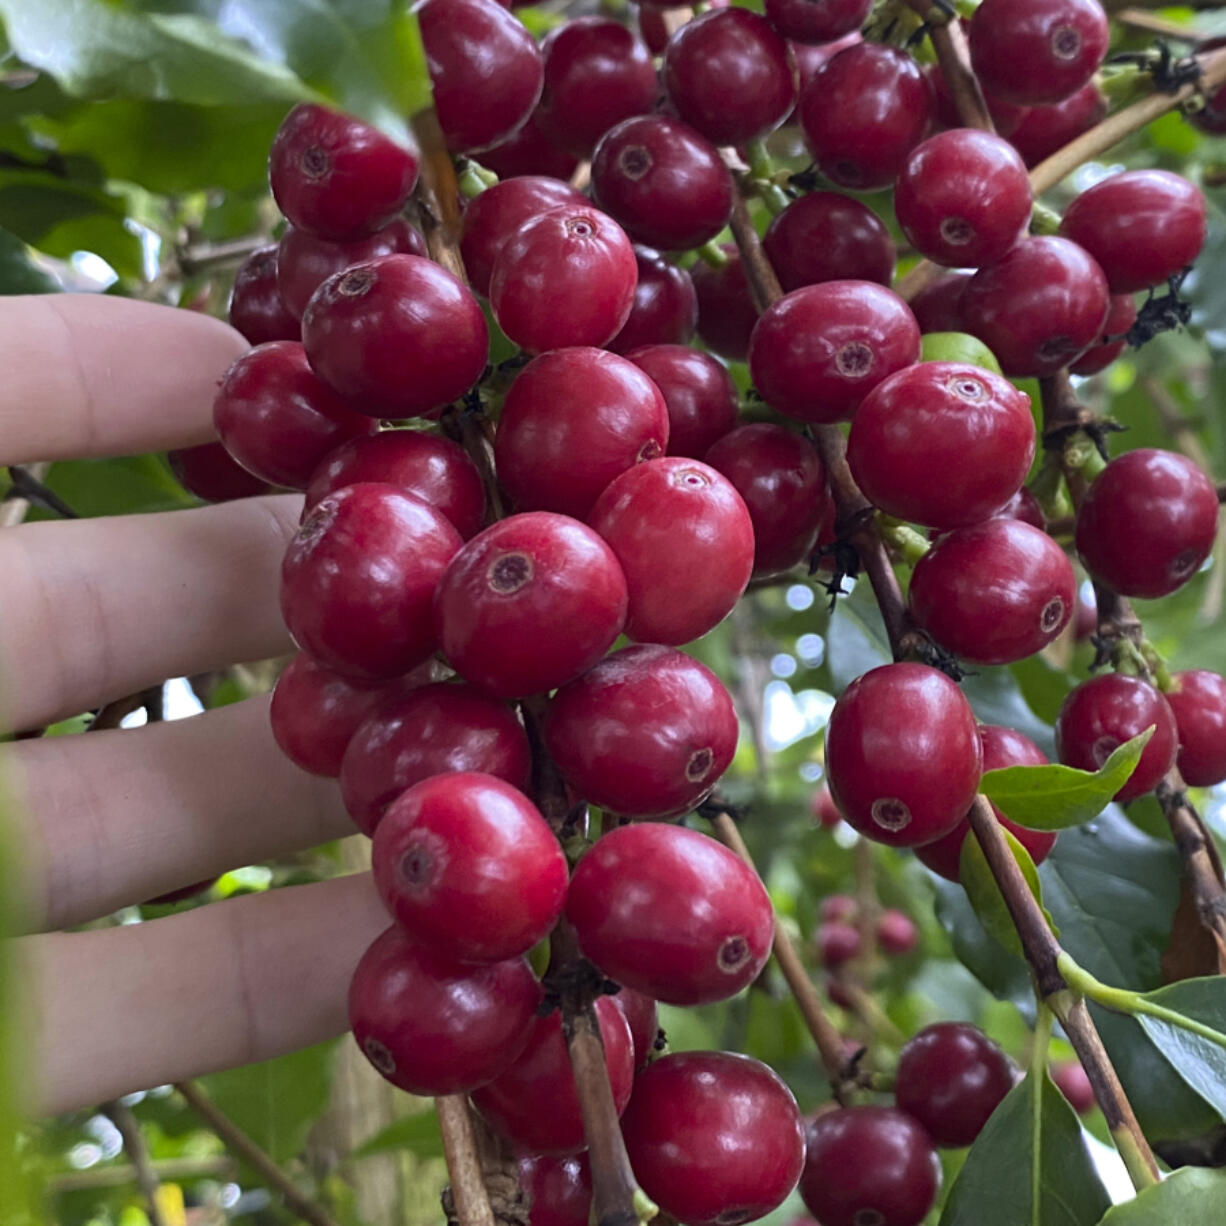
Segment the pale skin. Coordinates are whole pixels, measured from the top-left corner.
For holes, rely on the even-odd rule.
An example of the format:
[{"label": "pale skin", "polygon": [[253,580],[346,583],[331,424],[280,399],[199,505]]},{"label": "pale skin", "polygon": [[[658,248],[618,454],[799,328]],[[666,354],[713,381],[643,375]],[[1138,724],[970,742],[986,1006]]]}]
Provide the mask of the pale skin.
[{"label": "pale skin", "polygon": [[[3,885],[16,899],[20,935],[11,938],[26,1029],[20,1051],[21,1107],[33,1117],[86,1107],[125,1093],[275,1056],[345,1031],[347,983],[359,956],[388,922],[366,874],[214,903],[149,923],[76,933],[59,931],[245,864],[261,862],[353,833],[333,781],[311,778],[284,759],[269,733],[266,696],[172,723],[0,745],[0,821],[14,827],[18,869]],[[24,525],[0,530],[0,697],[6,728],[34,729],[171,678],[292,651],[278,608],[278,565],[301,508],[299,496],[279,496],[154,515]],[[213,438],[211,406],[217,380],[248,344],[224,323],[195,313],[98,295],[0,298],[0,464],[121,455],[193,445]]]}]

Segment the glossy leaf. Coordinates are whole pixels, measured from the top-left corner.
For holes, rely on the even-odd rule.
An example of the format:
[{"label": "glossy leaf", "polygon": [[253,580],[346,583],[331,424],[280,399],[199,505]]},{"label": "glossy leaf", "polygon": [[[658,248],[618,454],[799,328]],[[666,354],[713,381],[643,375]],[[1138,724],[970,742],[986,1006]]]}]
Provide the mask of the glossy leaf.
[{"label": "glossy leaf", "polygon": [[1186,1167],[1172,1173],[1158,1184],[1142,1191],[1133,1200],[1112,1207],[1102,1219],[1101,1226],[1219,1226],[1226,1218],[1226,1171]]},{"label": "glossy leaf", "polygon": [[[988,933],[1009,951],[1021,956],[1022,946],[1004,899],[977,838],[970,834],[963,841],[960,855],[959,876],[975,913]],[[1035,899],[1042,907],[1042,892],[1037,870],[1027,850],[1010,832],[1002,827],[1001,831]]]},{"label": "glossy leaf", "polygon": [[0,230],[0,295],[11,295],[53,292],[59,288],[55,279],[36,265],[26,244],[14,235],[4,230]]},{"label": "glossy leaf", "polygon": [[1209,977],[1182,981],[1144,995],[1147,1002],[1198,1023],[1211,1033],[1196,1033],[1172,1021],[1142,1013],[1135,1018],[1159,1053],[1194,1091],[1221,1114],[1226,1117],[1226,1011],[1226,977]]}]

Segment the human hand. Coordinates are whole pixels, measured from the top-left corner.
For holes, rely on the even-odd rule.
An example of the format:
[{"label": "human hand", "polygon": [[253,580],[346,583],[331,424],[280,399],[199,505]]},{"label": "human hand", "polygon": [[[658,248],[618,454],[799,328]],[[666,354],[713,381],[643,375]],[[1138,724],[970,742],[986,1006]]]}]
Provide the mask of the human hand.
[{"label": "human hand", "polygon": [[[270,733],[263,696],[172,723],[1,745],[0,867],[11,902],[12,941],[25,1027],[22,1103],[31,1114],[60,1113],[151,1086],[271,1057],[345,1031],[347,981],[361,953],[387,922],[366,874],[216,903],[156,921],[70,933],[60,931],[239,866],[291,853],[353,832],[333,781],[309,777],[284,759]],[[292,649],[278,609],[277,570],[302,504],[289,494],[169,513],[0,528],[0,569],[6,589],[0,628],[0,704],[6,729],[31,730],[175,677],[271,656]],[[247,343],[225,324],[195,313],[91,294],[0,299],[0,461],[6,464],[142,453],[192,445],[213,438],[211,406],[216,382]]]}]

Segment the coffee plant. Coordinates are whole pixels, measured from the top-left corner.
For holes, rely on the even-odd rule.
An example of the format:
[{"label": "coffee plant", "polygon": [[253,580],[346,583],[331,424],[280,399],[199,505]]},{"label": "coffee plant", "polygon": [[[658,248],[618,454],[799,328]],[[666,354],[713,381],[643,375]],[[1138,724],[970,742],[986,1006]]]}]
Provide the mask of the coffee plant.
[{"label": "coffee plant", "polygon": [[[669,1226],[1137,1226],[1226,1222],[1226,827],[1226,546],[1218,529],[1226,472],[1225,20],[1210,4],[1160,13],[1091,0],[794,0],[513,5],[493,0],[0,0],[0,294],[8,348],[0,553],[13,586],[5,652],[4,948],[0,964],[0,1223],[132,1226],[307,1222],[315,1226]],[[85,429],[66,439],[39,391],[68,377]]]}]

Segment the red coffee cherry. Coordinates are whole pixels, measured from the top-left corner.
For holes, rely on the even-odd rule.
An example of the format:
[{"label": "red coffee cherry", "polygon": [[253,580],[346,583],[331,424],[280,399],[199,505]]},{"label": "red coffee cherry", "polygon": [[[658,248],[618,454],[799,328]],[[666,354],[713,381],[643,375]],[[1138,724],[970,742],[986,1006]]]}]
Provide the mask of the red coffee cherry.
[{"label": "red coffee cherry", "polygon": [[494,0],[426,0],[416,7],[432,85],[435,110],[450,151],[475,154],[507,140],[526,123],[541,96],[543,85],[543,62],[536,42],[520,21]]},{"label": "red coffee cherry", "polygon": [[308,510],[330,493],[353,483],[372,482],[387,484],[424,500],[442,512],[465,540],[480,530],[484,519],[485,495],[478,469],[462,448],[451,440],[420,431],[396,429],[349,441],[332,451],[315,470],[306,491],[306,506]]},{"label": "red coffee cherry", "polygon": [[612,998],[615,1004],[621,1009],[630,1027],[635,1049],[635,1067],[637,1073],[645,1067],[654,1051],[659,1034],[657,1002],[651,997],[623,986]]},{"label": "red coffee cherry", "polygon": [[735,246],[724,244],[719,248],[727,262],[718,269],[702,260],[692,267],[691,274],[698,303],[698,335],[711,351],[730,361],[743,361],[747,358],[751,335],[758,319],[758,311],[753,299]]},{"label": "red coffee cherry", "polygon": [[1202,191],[1183,177],[1166,171],[1149,169],[1124,172],[1110,177],[1081,193],[1066,210],[1058,233],[1082,246],[1098,262],[1114,294],[1133,292],[1159,285],[1191,264],[1203,248],[1207,227],[1206,204]]},{"label": "red coffee cherry", "polygon": [[463,684],[433,684],[383,701],[358,727],[346,748],[340,771],[341,792],[347,812],[361,831],[372,836],[389,805],[407,789],[424,780],[448,772],[467,771],[493,775],[526,792],[531,770],[531,753],[523,727],[510,707]]},{"label": "red coffee cherry", "polygon": [[756,977],[769,957],[774,928],[770,899],[753,869],[715,839],[683,827],[656,822],[622,826],[601,837],[575,867],[565,909],[582,951],[602,972],[624,985],[668,1004],[687,1006],[723,1000],[736,994]]},{"label": "red coffee cherry", "polygon": [[665,400],[652,380],[633,362],[601,349],[577,346],[543,353],[524,366],[508,392],[499,421],[494,450],[499,479],[518,510],[549,510],[584,520],[611,481],[638,463],[663,456],[669,439],[669,417]]},{"label": "red coffee cherry", "polygon": [[622,328],[605,347],[613,352],[628,356],[631,350],[646,346],[663,345],[688,346],[696,328],[698,311],[697,299],[690,273],[649,248],[637,245],[634,249],[638,276],[631,312]]},{"label": "red coffee cherry", "polygon": [[586,201],[580,193],[558,179],[537,174],[508,179],[488,188],[466,204],[462,219],[461,252],[471,286],[478,294],[487,295],[493,266],[501,250],[520,227],[553,208],[565,206],[585,207]]},{"label": "red coffee cherry", "polygon": [[253,475],[271,484],[303,490],[316,466],[332,449],[354,436],[372,434],[377,426],[367,416],[355,411],[311,370],[302,345],[289,341],[268,342],[245,353],[231,365],[220,384],[213,406],[214,424],[228,453]]},{"label": "red coffee cherry", "polygon": [[688,812],[708,794],[733,759],[738,733],[736,715],[730,696],[716,675],[690,656],[663,646],[639,645],[617,651],[555,694],[546,715],[545,738],[550,754],[576,791],[598,806],[631,817],[665,817]]},{"label": "red coffee cherry", "polygon": [[735,190],[732,178],[715,145],[684,122],[662,115],[640,115],[612,127],[600,139],[592,159],[592,185],[595,202],[619,222],[634,241],[667,250],[689,250],[714,238],[730,220]]},{"label": "red coffee cherry", "polygon": [[410,195],[417,180],[417,161],[412,153],[361,120],[313,103],[300,103],[288,114],[278,130],[269,155],[269,182],[278,206],[293,225],[329,240],[353,240],[373,233],[392,222]]},{"label": "red coffee cherry", "polygon": [[773,408],[801,420],[824,423],[851,419],[862,399],[888,376],[920,359],[920,331],[910,309],[896,294],[880,285],[863,281],[831,281],[794,290],[765,310],[753,331],[749,355],[750,371],[758,391]]},{"label": "red coffee cherry", "polygon": [[852,923],[840,920],[832,920],[819,924],[814,933],[814,942],[820,964],[828,970],[833,971],[858,956],[862,947],[862,940],[860,932]]},{"label": "red coffee cherry", "polygon": [[986,93],[1018,105],[1057,104],[1085,85],[1102,63],[1110,40],[1107,17],[1097,0],[984,0],[970,20],[969,39],[972,65]]},{"label": "red coffee cherry", "polygon": [[904,1112],[879,1106],[858,1106],[825,1112],[806,1124],[806,1159],[799,1187],[806,1207],[826,1226],[917,1226],[931,1209],[941,1182],[941,1166],[931,1142],[921,1125]]},{"label": "red coffee cherry", "polygon": [[843,820],[842,815],[834,801],[827,783],[823,783],[821,787],[814,795],[812,803],[813,815],[823,828],[832,829],[838,826]]},{"label": "red coffee cherry", "polygon": [[940,529],[974,524],[999,511],[1021,488],[1034,457],[1035,435],[1028,397],[1002,377],[978,367],[962,363],[924,362],[899,371],[879,384],[858,407],[848,442],[848,463],[865,496],[890,515]]},{"label": "red coffee cherry", "polygon": [[485,529],[463,547],[441,580],[435,603],[435,624],[444,655],[463,677],[499,698],[520,698],[562,686],[601,657],[625,627],[627,604],[626,579],[614,553],[593,530],[568,517],[546,512],[530,512],[509,517]]},{"label": "red coffee cherry", "polygon": [[638,1077],[622,1125],[631,1164],[642,1189],[664,1212],[692,1226],[720,1226],[757,1220],[781,1204],[795,1186],[804,1164],[804,1133],[800,1112],[788,1087],[768,1066],[749,1057],[728,1052],[694,1051],[665,1055]]},{"label": "red coffee cherry", "polygon": [[[983,750],[983,772],[1019,765],[1042,765],[1047,763],[1047,757],[1035,743],[1019,732],[1005,727],[980,725],[978,731]],[[960,881],[960,859],[962,846],[970,830],[968,820],[962,819],[949,834],[915,849],[917,858],[935,873],[953,882]],[[1056,842],[1057,833],[1035,830],[1017,825],[993,804],[992,808],[998,822],[1022,844],[1036,865],[1042,863]]]},{"label": "red coffee cherry", "polygon": [[1040,505],[1036,497],[1027,487],[1022,486],[1011,500],[998,512],[999,516],[1020,521],[1041,530],[1046,530],[1046,521]]},{"label": "red coffee cherry", "polygon": [[891,955],[903,955],[915,949],[918,943],[919,935],[916,925],[904,912],[894,909],[886,909],[879,918],[876,929],[877,940],[884,953]]},{"label": "red coffee cherry", "polygon": [[819,919],[824,922],[836,921],[854,925],[858,912],[858,904],[855,898],[849,895],[839,894],[826,896],[820,901],[818,911]]},{"label": "red coffee cherry", "polygon": [[764,12],[771,25],[786,39],[808,45],[827,44],[854,32],[858,33],[872,7],[871,0],[765,0]]},{"label": "red coffee cherry", "polygon": [[1226,678],[1207,670],[1191,670],[1174,674],[1174,688],[1164,694],[1176,720],[1179,744],[1178,765],[1185,782],[1196,787],[1210,787],[1226,780]]},{"label": "red coffee cherry", "polygon": [[601,346],[613,338],[624,324],[632,307],[637,274],[634,252],[628,237],[615,221],[597,209],[567,206],[550,210],[518,229],[498,254],[491,274],[489,300],[495,316],[506,335],[530,354],[573,345]]},{"label": "red coffee cherry", "polygon": [[827,729],[827,767],[832,794],[848,822],[865,837],[896,846],[913,846],[932,841],[953,829],[969,810],[977,790],[983,762],[974,714],[958,686],[942,673],[923,664],[903,663],[876,667],[853,682],[836,701]]},{"label": "red coffee cherry", "polygon": [[448,564],[463,542],[443,514],[423,501],[386,485],[366,483],[346,487],[326,497],[305,517],[284,558],[281,574],[281,609],[284,620],[299,647],[329,669],[359,680],[381,680],[404,674],[426,660],[437,646],[431,612],[435,590]]},{"label": "red coffee cherry", "polygon": [[1178,730],[1173,712],[1163,695],[1145,680],[1121,674],[1103,674],[1086,680],[1070,692],[1061,707],[1055,727],[1057,756],[1063,764],[1091,771],[1099,769],[1114,750],[1152,725],[1155,729],[1131,777],[1113,797],[1122,804],[1153,790],[1175,763],[1178,746]]},{"label": "red coffee cherry", "polygon": [[[925,73],[933,89],[935,101],[935,121],[941,127],[954,129],[963,127],[963,122],[955,99],[941,71],[939,64],[933,63],[926,66]],[[986,94],[985,101],[997,135],[1009,140],[1028,114],[1030,108],[1016,105]],[[963,28],[967,26],[967,19],[962,19]]]},{"label": "red coffee cherry", "polygon": [[413,940],[393,925],[372,944],[359,962],[349,989],[349,1019],[356,1042],[376,1069],[389,1081],[410,1093],[427,1096],[471,1092],[510,1068],[530,1036],[543,993],[525,958],[480,966],[454,962]]},{"label": "red coffee cherry", "polygon": [[839,193],[816,191],[800,197],[773,218],[763,238],[763,246],[785,292],[826,281],[847,280],[869,281],[888,286],[894,275],[895,248],[887,227],[873,211],[859,201]]},{"label": "red coffee cherry", "polygon": [[1110,299],[1109,311],[1103,326],[1100,342],[1089,349],[1069,367],[1071,373],[1086,376],[1100,372],[1122,354],[1127,346],[1127,334],[1135,322],[1139,312],[1132,294],[1113,294]]},{"label": "red coffee cherry", "polygon": [[188,492],[205,501],[215,503],[270,493],[272,489],[269,483],[255,476],[239,465],[219,441],[168,452],[166,458],[175,478]]},{"label": "red coffee cherry", "polygon": [[760,577],[782,573],[808,559],[814,548],[821,525],[833,515],[834,507],[827,488],[824,468],[811,442],[787,429],[766,422],[740,426],[720,439],[707,454],[707,462],[727,477],[746,504],[752,523],[754,541],[753,576]]},{"label": "red coffee cherry", "polygon": [[664,396],[669,418],[668,455],[703,460],[711,446],[736,426],[739,403],[737,390],[725,366],[709,355],[683,344],[651,344],[629,350],[624,356],[648,375]]},{"label": "red coffee cherry", "polygon": [[1010,141],[1022,156],[1028,167],[1033,167],[1098,123],[1107,115],[1107,102],[1092,79],[1062,101],[1048,106],[1034,106],[1026,110],[1019,125],[1009,136]]},{"label": "red coffee cherry", "polygon": [[971,273],[949,272],[932,278],[916,295],[909,304],[923,333],[942,332],[963,332],[967,330],[961,308],[962,294],[971,277]]},{"label": "red coffee cherry", "polygon": [[968,661],[980,664],[1004,664],[1027,658],[1055,639],[1069,622],[1076,600],[1076,580],[1065,552],[1044,532],[1016,519],[995,518],[949,532],[938,539],[915,566],[907,604],[918,624],[942,647]]},{"label": "red coffee cherry", "polygon": [[579,163],[579,159],[552,144],[540,130],[535,109],[523,127],[507,139],[480,154],[480,163],[505,181],[514,177],[531,175],[546,176],[568,182]]},{"label": "red coffee cherry", "polygon": [[908,154],[926,136],[935,107],[931,85],[913,58],[904,51],[878,44],[861,42],[848,47],[828,61],[802,91],[796,110],[808,145],[823,174],[838,186],[857,191],[867,191],[892,186]]},{"label": "red coffee cherry", "polygon": [[1081,560],[1093,578],[1126,597],[1158,598],[1177,590],[1191,578],[1210,555],[1217,530],[1218,502],[1215,486],[1191,460],[1173,452],[1141,448],[1114,458],[1090,485],[1077,517],[1075,540]]},{"label": "red coffee cherry", "polygon": [[303,341],[312,369],[355,408],[374,417],[436,416],[439,410],[468,391],[484,373],[488,349],[488,329],[476,298],[457,278],[434,262],[414,255],[393,254],[356,265],[325,280],[312,297],[303,318]]},{"label": "red coffee cherry", "polygon": [[518,1171],[521,1188],[530,1204],[528,1226],[588,1226],[592,1200],[591,1177],[587,1153],[571,1157],[532,1156],[518,1158]]},{"label": "red coffee cherry", "polygon": [[[472,1095],[473,1104],[493,1130],[523,1151],[547,1155],[572,1154],[587,1146],[560,1014],[556,1011],[525,1026],[527,1044],[519,1058],[504,1073]],[[615,1107],[620,1115],[630,1098],[634,1067],[634,1049],[627,1019],[609,997],[601,997],[595,1005]]]},{"label": "red coffee cherry", "polygon": [[277,282],[277,245],[271,245],[257,250],[246,258],[236,272],[228,313],[229,323],[253,345],[280,340],[299,341],[302,335],[299,321],[289,311],[280,297]]},{"label": "red coffee cherry", "polygon": [[1093,1111],[1096,1104],[1093,1088],[1080,1062],[1074,1061],[1053,1062],[1049,1070],[1052,1080],[1078,1114],[1085,1115]]},{"label": "red coffee cherry", "polygon": [[704,635],[729,614],[748,584],[754,561],[754,528],[748,509],[732,484],[710,466],[681,456],[648,460],[624,471],[609,484],[591,509],[589,523],[613,550],[626,577],[629,599],[625,634],[641,642],[681,645]]},{"label": "red coffee cherry", "polygon": [[929,1026],[915,1034],[902,1048],[894,1082],[897,1107],[919,1121],[937,1146],[959,1147],[972,1144],[993,1112],[1013,1086],[1014,1070],[1004,1051],[977,1027],[964,1023],[944,1022]]},{"label": "red coffee cherry", "polygon": [[930,260],[953,267],[977,268],[1001,258],[1026,229],[1032,208],[1032,194],[1024,162],[1010,144],[1000,137],[977,129],[957,128],[930,137],[910,153],[897,180],[895,206],[900,226],[915,248]]},{"label": "red coffee cherry", "polygon": [[477,773],[445,773],[414,784],[388,807],[373,838],[372,859],[375,883],[383,902],[398,924],[438,954],[467,962],[493,963],[524,954],[552,931],[566,899],[568,878],[566,857],[545,819],[523,793],[495,776]]}]

